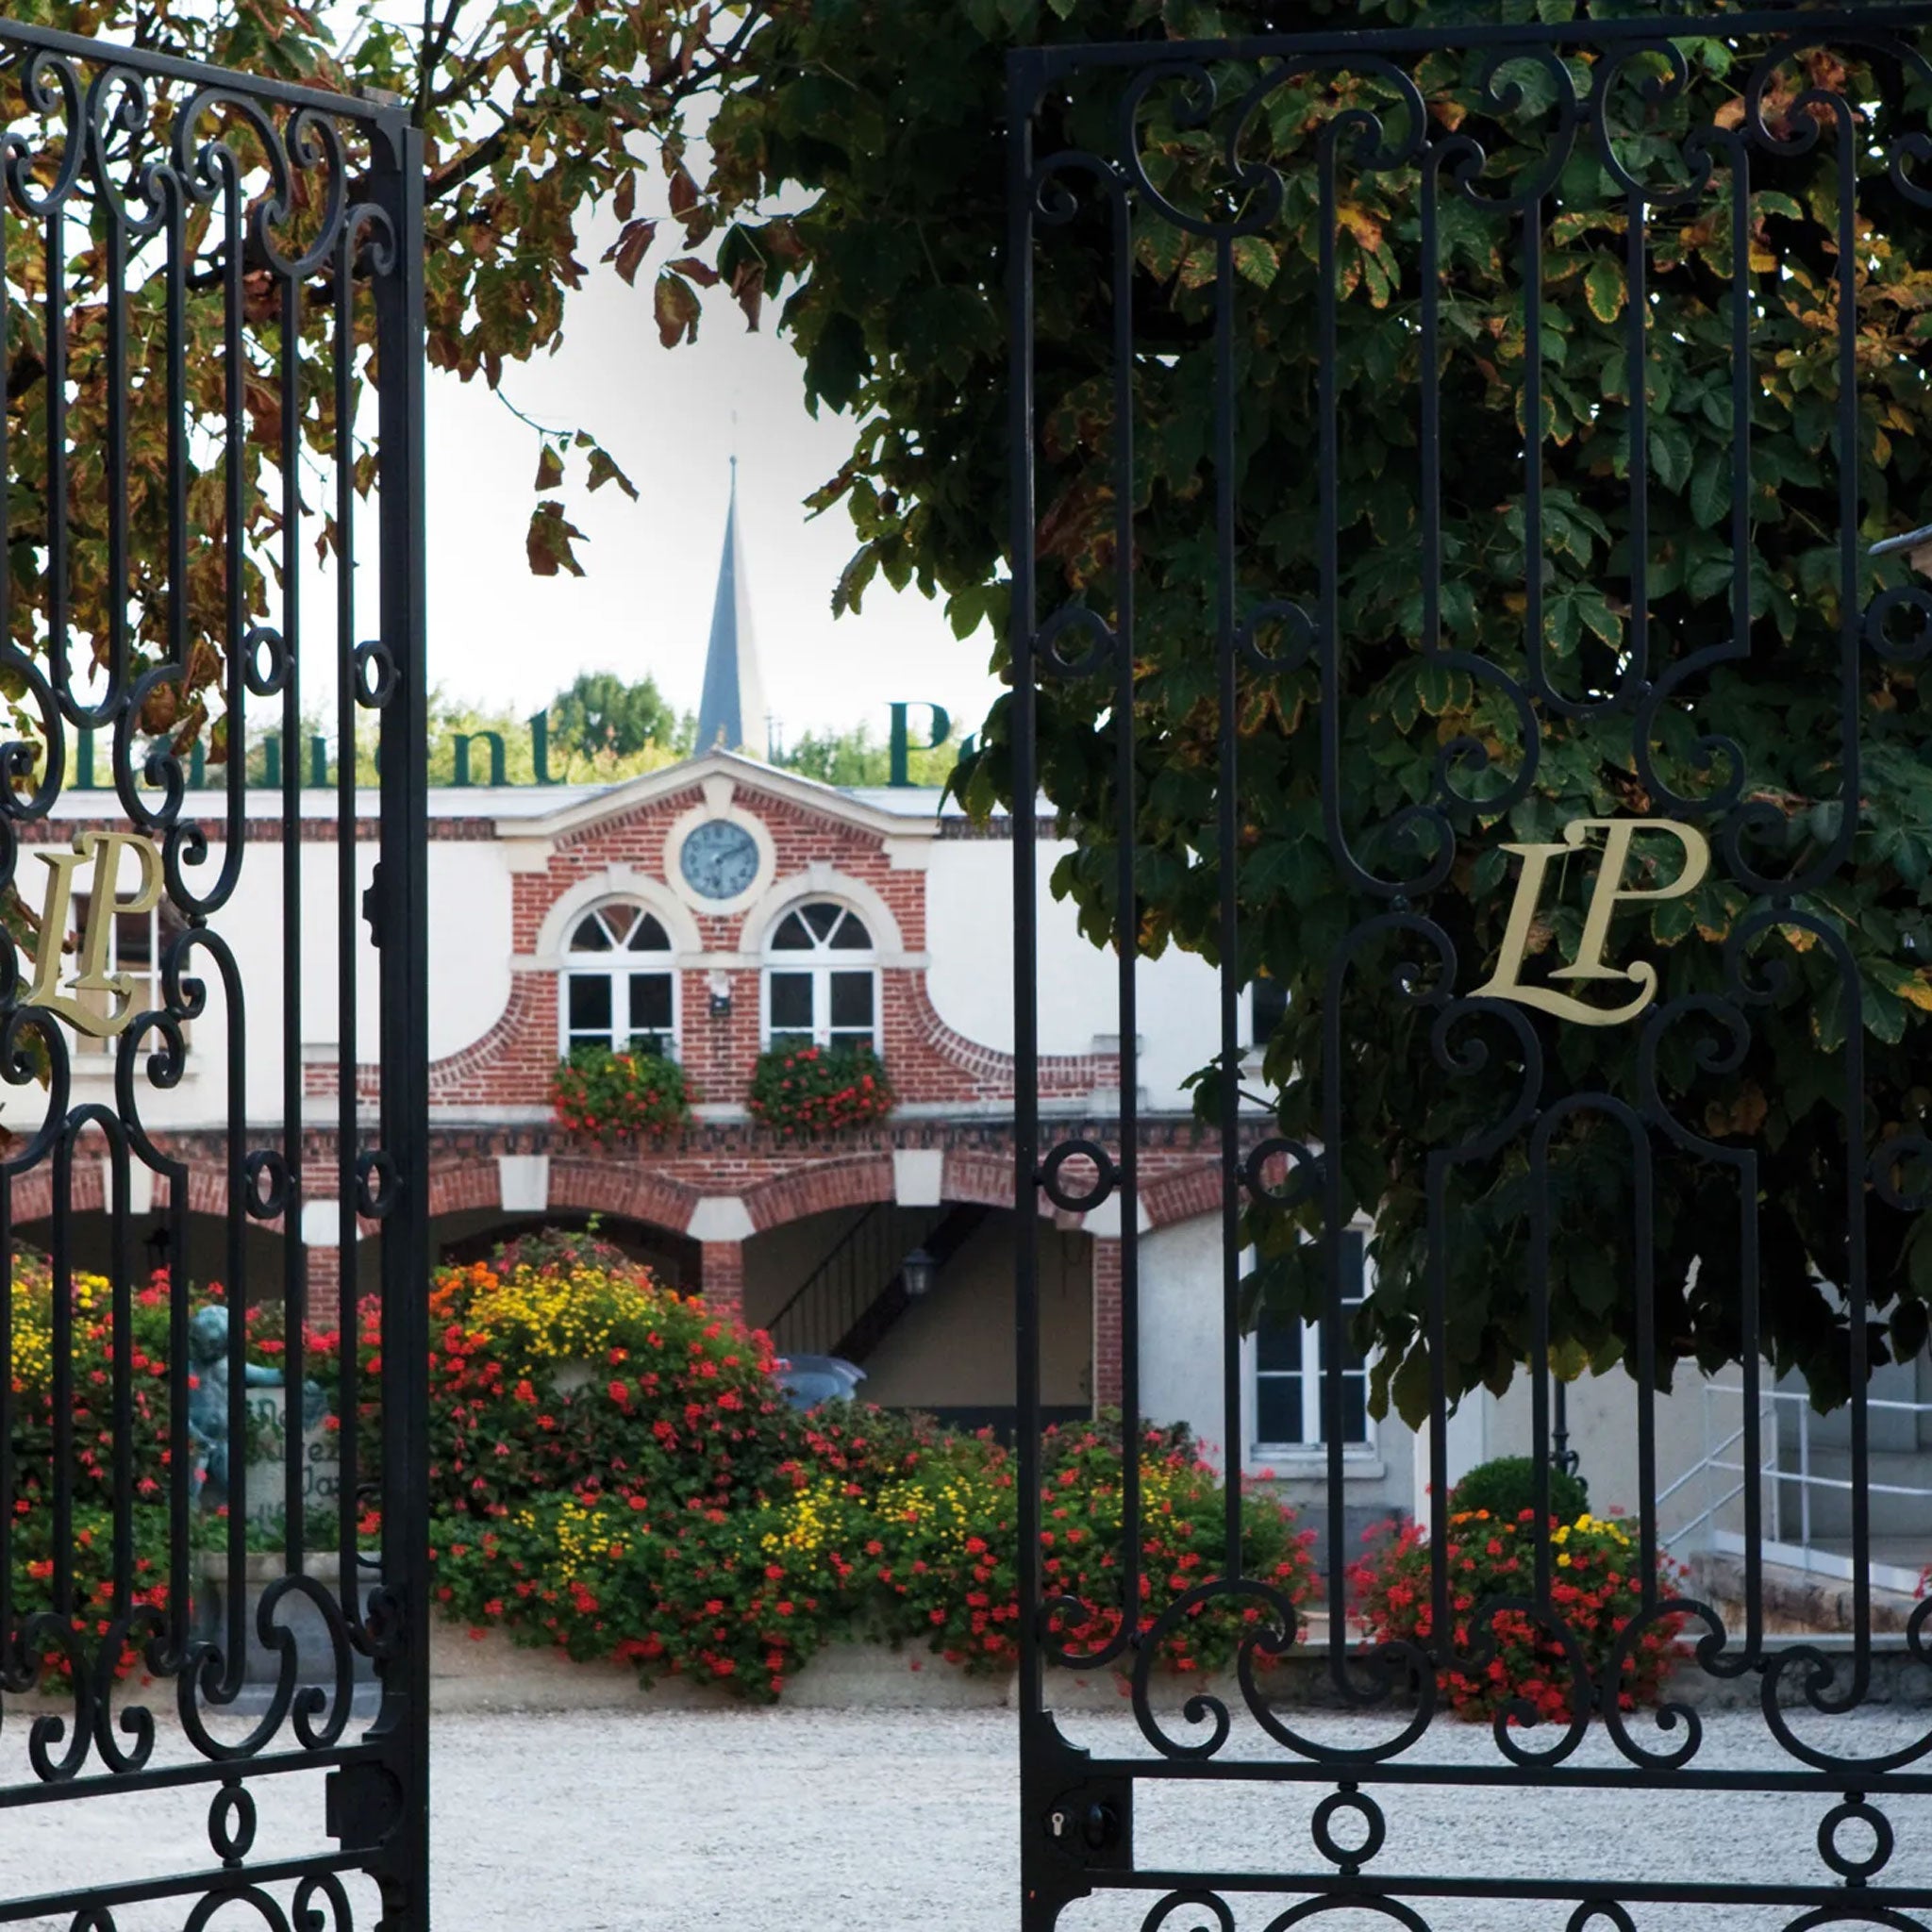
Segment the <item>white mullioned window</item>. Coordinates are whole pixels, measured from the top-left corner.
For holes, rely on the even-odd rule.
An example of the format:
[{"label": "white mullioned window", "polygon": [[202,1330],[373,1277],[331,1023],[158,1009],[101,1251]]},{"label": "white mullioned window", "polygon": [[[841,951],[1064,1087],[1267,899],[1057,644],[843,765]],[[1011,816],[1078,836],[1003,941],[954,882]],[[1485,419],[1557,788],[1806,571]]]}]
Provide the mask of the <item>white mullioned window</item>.
[{"label": "white mullioned window", "polygon": [[[1245,1348],[1249,1366],[1247,1426],[1252,1460],[1324,1447],[1322,1326],[1264,1310]],[[1374,1425],[1368,1414],[1368,1361],[1344,1335],[1341,1354],[1341,1421],[1343,1444],[1353,1453],[1374,1449]],[[1365,1297],[1364,1231],[1352,1227],[1344,1237],[1354,1253],[1344,1255],[1344,1309],[1352,1311]]]},{"label": "white mullioned window", "polygon": [[833,900],[812,901],[794,908],[779,922],[768,943],[769,959],[764,974],[764,1032],[768,1046],[879,1047],[879,983],[872,933],[857,913]]},{"label": "white mullioned window", "polygon": [[631,902],[612,901],[593,908],[575,922],[568,942],[560,1007],[562,1052],[584,1046],[657,1053],[675,1058],[677,1051],[677,979],[670,937],[657,916]]},{"label": "white mullioned window", "polygon": [[[126,974],[132,982],[131,997],[125,1003],[125,1011],[134,1015],[162,1007],[160,975],[163,948],[183,927],[179,914],[165,899],[160,906],[144,912],[117,911],[109,924],[104,971],[112,975]],[[67,950],[77,953],[88,926],[92,904],[91,893],[75,892],[72,902],[72,931],[67,938]],[[75,1033],[73,1037],[75,1051],[86,1055],[117,1052],[120,1036],[101,1038]],[[105,1017],[124,1009],[124,1001],[108,993],[83,992],[76,997]]]}]

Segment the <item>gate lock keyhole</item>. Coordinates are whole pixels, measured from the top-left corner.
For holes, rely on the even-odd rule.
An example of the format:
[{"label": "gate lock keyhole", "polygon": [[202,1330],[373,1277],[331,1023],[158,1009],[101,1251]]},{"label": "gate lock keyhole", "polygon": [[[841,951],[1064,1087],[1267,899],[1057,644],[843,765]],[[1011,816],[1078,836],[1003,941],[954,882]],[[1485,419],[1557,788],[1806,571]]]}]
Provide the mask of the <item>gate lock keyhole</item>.
[{"label": "gate lock keyhole", "polygon": [[1057,1842],[1069,1849],[1082,1846],[1094,1853],[1106,1852],[1120,1840],[1120,1817],[1113,1805],[1096,1801],[1085,1806],[1064,1806],[1054,1810],[1049,1819],[1050,1833]]}]

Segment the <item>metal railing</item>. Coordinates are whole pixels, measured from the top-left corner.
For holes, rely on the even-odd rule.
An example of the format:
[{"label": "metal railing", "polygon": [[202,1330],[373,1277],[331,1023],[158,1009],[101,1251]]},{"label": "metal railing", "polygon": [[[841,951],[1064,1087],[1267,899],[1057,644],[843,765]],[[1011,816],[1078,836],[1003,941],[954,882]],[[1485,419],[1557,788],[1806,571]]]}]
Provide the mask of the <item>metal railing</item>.
[{"label": "metal railing", "polygon": [[[1722,1398],[1740,1404],[1743,1391],[1736,1384],[1706,1383],[1702,1391],[1705,1451],[1700,1460],[1657,1494],[1660,1524],[1672,1500],[1683,1495],[1703,1507],[1662,1535],[1663,1546],[1674,1556],[1698,1547],[1728,1555],[1745,1554],[1745,1538],[1722,1523],[1723,1512],[1741,1501],[1753,1481],[1768,1488],[1761,1556],[1768,1562],[1842,1579],[1854,1574],[1852,1557],[1825,1546],[1818,1529],[1813,1496],[1820,1492],[1848,1496],[1861,1487],[1866,1495],[1921,1499],[1926,1504],[1924,1561],[1932,1561],[1932,1448],[1917,1449],[1918,1419],[1932,1416],[1932,1402],[1867,1398],[1867,1415],[1913,1417],[1914,1456],[1924,1461],[1924,1482],[1884,1481],[1870,1475],[1869,1457],[1890,1453],[1882,1448],[1869,1450],[1866,1481],[1820,1472],[1817,1450],[1845,1454],[1844,1444],[1818,1445],[1814,1433],[1819,1418],[1804,1390],[1761,1391],[1758,1422],[1766,1453],[1758,1468],[1746,1466],[1741,1449],[1746,1431],[1742,1421],[1720,1436],[1715,1411]],[[1873,1561],[1868,1574],[1877,1588],[1916,1591],[1923,1567]],[[1796,1521],[1787,1522],[1786,1491],[1795,1492]]]}]

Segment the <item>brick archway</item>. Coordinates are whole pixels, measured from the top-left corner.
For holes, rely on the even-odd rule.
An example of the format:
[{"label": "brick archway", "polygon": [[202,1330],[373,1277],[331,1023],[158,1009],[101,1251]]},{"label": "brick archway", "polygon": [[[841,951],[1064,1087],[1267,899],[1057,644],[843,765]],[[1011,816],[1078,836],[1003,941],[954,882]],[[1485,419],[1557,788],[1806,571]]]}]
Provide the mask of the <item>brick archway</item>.
[{"label": "brick archway", "polygon": [[755,1232],[758,1232],[835,1209],[893,1202],[896,1195],[894,1170],[891,1157],[870,1154],[823,1161],[798,1172],[779,1174],[745,1190],[741,1197]]}]

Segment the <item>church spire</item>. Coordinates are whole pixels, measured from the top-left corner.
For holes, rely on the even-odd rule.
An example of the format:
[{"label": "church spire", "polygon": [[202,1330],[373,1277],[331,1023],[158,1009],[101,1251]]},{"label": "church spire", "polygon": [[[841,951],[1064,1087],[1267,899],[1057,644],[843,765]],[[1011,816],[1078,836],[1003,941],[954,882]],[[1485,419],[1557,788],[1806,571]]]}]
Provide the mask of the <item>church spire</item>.
[{"label": "church spire", "polygon": [[698,722],[696,750],[701,755],[721,746],[763,758],[768,751],[768,717],[758,660],[750,608],[748,581],[737,504],[737,458],[734,453],[729,510],[714,607]]}]

